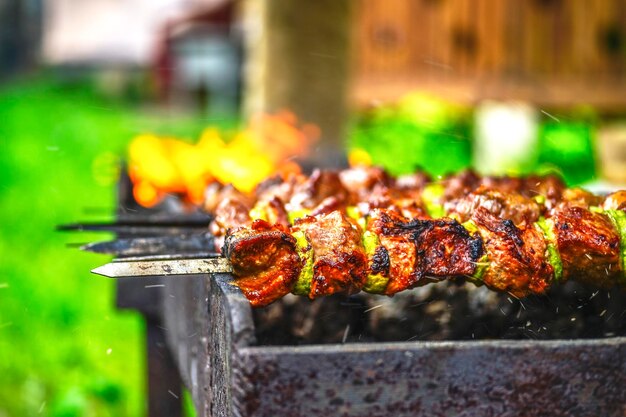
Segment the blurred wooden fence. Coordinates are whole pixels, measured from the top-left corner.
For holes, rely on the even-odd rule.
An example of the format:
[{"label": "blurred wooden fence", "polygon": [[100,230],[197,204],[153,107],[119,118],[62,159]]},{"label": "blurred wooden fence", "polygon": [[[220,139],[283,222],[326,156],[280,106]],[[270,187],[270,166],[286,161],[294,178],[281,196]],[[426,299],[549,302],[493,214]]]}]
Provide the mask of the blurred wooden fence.
[{"label": "blurred wooden fence", "polygon": [[455,100],[472,102],[486,98],[503,99],[525,99],[541,105],[566,106],[576,103],[586,103],[607,109],[624,108],[626,104],[626,3],[622,0],[581,1],[564,0],[360,0],[353,32],[353,69],[355,77],[354,96],[359,103],[367,103],[373,100],[391,100],[413,89],[430,91]]}]

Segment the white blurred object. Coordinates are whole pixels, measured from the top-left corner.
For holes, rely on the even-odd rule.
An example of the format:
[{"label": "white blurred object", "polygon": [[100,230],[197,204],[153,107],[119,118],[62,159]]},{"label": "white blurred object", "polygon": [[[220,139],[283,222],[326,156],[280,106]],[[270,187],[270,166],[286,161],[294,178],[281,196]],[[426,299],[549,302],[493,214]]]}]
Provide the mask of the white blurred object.
[{"label": "white blurred object", "polygon": [[482,174],[511,174],[523,172],[529,167],[533,167],[537,157],[538,133],[538,111],[528,104],[520,102],[505,102],[485,101],[478,106],[475,117],[476,131],[476,138],[473,157],[473,166]]},{"label": "white blurred object", "polygon": [[86,63],[103,63],[145,65],[150,62],[159,31],[167,21],[199,8],[206,8],[223,3],[225,0],[45,0],[45,8],[43,48],[43,60],[51,64]]},{"label": "white blurred object", "polygon": [[227,114],[233,114],[237,111],[238,105],[237,95],[239,83],[239,57],[232,41],[226,36],[215,33],[210,35],[192,37],[182,40],[175,48],[177,58],[178,76],[177,82],[189,90],[197,90],[203,88],[207,90],[209,96],[205,104],[207,113],[214,115]]},{"label": "white blurred object", "polygon": [[599,166],[602,174],[602,177],[608,181],[620,183],[626,183],[626,122],[624,121],[607,125],[600,127],[597,134],[597,149],[600,160]]}]

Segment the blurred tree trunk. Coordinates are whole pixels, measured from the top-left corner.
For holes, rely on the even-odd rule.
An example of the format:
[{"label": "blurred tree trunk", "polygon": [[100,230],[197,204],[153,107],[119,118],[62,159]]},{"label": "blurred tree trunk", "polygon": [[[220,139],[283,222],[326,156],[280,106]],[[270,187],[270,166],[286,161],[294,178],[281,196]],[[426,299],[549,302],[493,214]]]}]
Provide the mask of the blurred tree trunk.
[{"label": "blurred tree trunk", "polygon": [[322,0],[301,2],[290,0],[248,0],[244,5],[244,30],[246,38],[247,58],[245,81],[244,107],[247,117],[259,112],[272,112],[284,109],[292,110],[302,122],[315,123],[321,130],[322,138],[310,160],[317,165],[336,166],[345,160],[344,136],[348,113],[349,50],[351,21],[351,4],[349,0]]}]

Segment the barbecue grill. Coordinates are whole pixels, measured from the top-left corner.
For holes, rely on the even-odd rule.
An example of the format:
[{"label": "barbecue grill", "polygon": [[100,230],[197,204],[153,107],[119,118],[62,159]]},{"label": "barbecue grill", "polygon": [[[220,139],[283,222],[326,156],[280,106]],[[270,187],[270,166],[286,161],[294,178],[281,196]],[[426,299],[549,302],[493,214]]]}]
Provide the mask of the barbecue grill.
[{"label": "barbecue grill", "polygon": [[[418,291],[392,298],[363,294],[310,301],[289,296],[267,307],[255,310],[239,290],[230,284],[230,274],[176,276],[118,280],[117,303],[120,308],[136,308],[146,316],[148,325],[149,416],[179,415],[181,382],[189,389],[198,416],[305,416],[330,415],[357,416],[519,416],[622,416],[626,414],[626,316],[623,306],[626,297],[619,290],[591,291],[573,283],[555,289],[548,297],[522,301],[481,289],[471,289],[452,282],[434,286],[425,293]],[[155,210],[142,209],[132,200],[127,178],[119,188],[120,218],[118,246],[112,250],[119,255],[206,256],[198,247],[212,238],[204,232],[208,218],[200,214],[183,214],[174,199]],[[188,246],[169,237],[183,229],[190,235]]]}]

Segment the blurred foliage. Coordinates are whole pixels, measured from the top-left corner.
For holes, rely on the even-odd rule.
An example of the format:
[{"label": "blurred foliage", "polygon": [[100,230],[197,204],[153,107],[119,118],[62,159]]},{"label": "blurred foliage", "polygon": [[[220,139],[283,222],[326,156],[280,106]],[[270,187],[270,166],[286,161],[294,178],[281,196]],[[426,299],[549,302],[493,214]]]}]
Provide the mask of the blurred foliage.
[{"label": "blurred foliage", "polygon": [[0,88],[0,208],[2,215],[0,241],[0,417],[27,416],[135,416],[144,414],[144,323],[135,312],[120,312],[114,308],[114,281],[90,275],[89,270],[107,261],[106,257],[80,252],[66,244],[105,239],[111,236],[100,234],[67,235],[55,231],[55,225],[80,220],[109,220],[114,210],[114,187],[128,140],[137,134],[148,131],[195,139],[207,124],[221,122],[191,115],[183,116],[132,107],[126,102],[100,96],[95,83],[81,81],[59,82],[47,75],[35,79],[18,81]]},{"label": "blurred foliage", "polygon": [[416,93],[407,96],[395,104],[381,106],[359,114],[354,123],[349,139],[350,150],[364,150],[370,155],[372,164],[381,165],[396,175],[412,172],[419,167],[434,175],[441,175],[468,167],[471,162],[471,145],[470,138],[472,130],[470,110],[426,95]]},{"label": "blurred foliage", "polygon": [[596,174],[596,167],[594,143],[594,126],[588,122],[580,121],[557,121],[551,120],[543,123],[540,128],[539,137],[539,154],[538,158],[539,170],[553,170],[559,172],[565,179],[568,185],[580,184],[594,179]]},{"label": "blurred foliage", "polygon": [[[473,114],[470,108],[464,107],[419,93],[412,93],[393,104],[380,106],[356,115],[349,137],[349,149],[353,160],[381,165],[396,175],[411,172],[418,168],[423,169],[435,176],[457,171],[472,166],[472,148],[474,139]],[[539,122],[537,158],[532,159],[529,172],[556,172],[563,176],[569,185],[579,184],[595,179],[596,165],[594,135],[597,124],[597,116],[591,108],[575,108],[557,118],[545,112]]]}]

